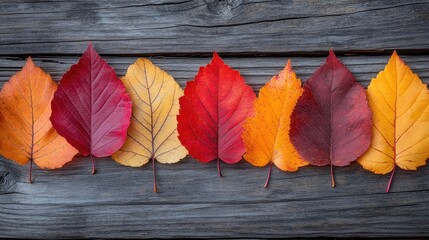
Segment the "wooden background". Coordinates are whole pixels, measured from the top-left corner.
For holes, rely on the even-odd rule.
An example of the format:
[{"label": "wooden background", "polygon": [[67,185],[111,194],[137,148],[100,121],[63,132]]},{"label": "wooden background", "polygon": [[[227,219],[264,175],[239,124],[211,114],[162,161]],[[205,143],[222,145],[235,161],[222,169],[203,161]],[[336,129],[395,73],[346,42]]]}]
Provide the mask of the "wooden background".
[{"label": "wooden background", "polygon": [[[109,158],[98,159],[98,174],[91,176],[91,164],[89,158],[78,157],[58,171],[34,170],[35,182],[28,184],[28,166],[21,167],[4,158],[0,158],[0,237],[65,238],[89,238],[93,237],[114,238],[187,237],[230,238],[256,237],[260,238],[283,237],[429,237],[429,166],[422,167],[417,171],[398,170],[390,194],[383,193],[390,175],[375,175],[354,163],[347,167],[335,168],[337,188],[330,188],[329,168],[305,167],[295,173],[287,173],[274,169],[269,189],[262,189],[267,169],[252,167],[244,161],[234,165],[222,164],[224,177],[218,178],[215,163],[201,164],[189,157],[174,165],[158,165],[159,193],[155,195],[152,190],[152,167],[130,168],[119,165]],[[324,60],[330,48],[334,49],[337,55],[363,85],[367,86],[371,78],[383,69],[394,48],[424,82],[429,83],[429,0],[381,1],[364,1],[358,0],[336,1],[190,0],[114,1],[110,0],[90,1],[68,1],[0,1],[0,79],[1,85],[23,66],[26,57],[32,56],[35,62],[58,81],[66,70],[77,61],[89,41],[93,42],[97,50],[116,70],[118,75],[123,76],[127,67],[139,57],[150,57],[153,62],[170,73],[182,86],[195,76],[199,66],[209,63],[213,49],[232,67],[238,69],[256,92],[273,75],[281,70],[289,57],[299,77],[305,81]]]}]

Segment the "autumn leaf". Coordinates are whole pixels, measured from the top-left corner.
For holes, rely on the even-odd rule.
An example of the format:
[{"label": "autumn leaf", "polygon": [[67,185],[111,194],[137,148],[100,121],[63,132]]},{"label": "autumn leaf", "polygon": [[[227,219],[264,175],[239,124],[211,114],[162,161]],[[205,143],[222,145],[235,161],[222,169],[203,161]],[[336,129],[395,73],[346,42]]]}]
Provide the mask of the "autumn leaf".
[{"label": "autumn leaf", "polygon": [[426,160],[429,156],[429,91],[426,84],[422,83],[421,79],[400,59],[395,50],[384,70],[379,73],[376,78],[372,79],[367,92],[370,107],[373,113],[373,132],[371,145],[367,152],[357,160],[364,168],[378,174],[386,174],[391,172],[391,176],[386,191],[389,192],[393,177],[397,166],[406,170],[416,170],[417,168],[426,164]]},{"label": "autumn leaf", "polygon": [[253,113],[253,104],[256,97],[251,87],[245,84],[244,80],[240,75],[238,71],[232,69],[222,61],[222,59],[214,51],[212,62],[205,67],[201,67],[194,80],[187,83],[184,91],[184,95],[179,99],[180,105],[180,110],[177,118],[178,122],[178,126],[179,138],[181,142],[187,149],[192,157],[202,162],[207,162],[217,159],[218,169],[219,176],[221,176],[220,163],[219,159],[227,163],[235,163],[240,161],[245,151],[244,143],[241,137],[243,130],[243,124],[245,119]]},{"label": "autumn leaf", "polygon": [[255,103],[254,108],[255,116],[247,118],[243,126],[244,131],[242,136],[246,147],[246,152],[243,158],[253,165],[260,167],[265,166],[270,163],[269,171],[265,185],[267,188],[272,168],[272,164],[276,165],[280,170],[293,172],[297,171],[299,167],[309,165],[301,157],[291,142],[288,134],[290,127],[290,117],[299,97],[302,93],[301,81],[297,78],[289,60],[285,68],[278,75],[273,77],[265,86],[260,89],[259,95]]},{"label": "autumn leaf", "polygon": [[57,86],[52,80],[50,75],[46,74],[41,68],[35,66],[31,58],[28,58],[26,63],[22,70],[18,72],[4,85],[0,94],[0,154],[22,165],[27,164],[30,160],[30,170],[29,181],[32,182],[32,165],[33,161],[41,168],[53,169],[60,168],[66,163],[70,161],[77,152],[67,141],[56,132],[49,120],[51,113],[50,103],[52,99]]},{"label": "autumn leaf", "polygon": [[94,49],[90,43],[87,49],[77,64],[73,65],[68,72],[65,73],[61,81],[52,101],[52,114],[51,118],[52,124],[59,134],[62,136],[84,156],[90,155],[92,160],[93,168],[92,173],[95,174],[95,162],[92,156],[99,157],[104,157],[109,156],[120,148],[125,142],[127,129],[130,123],[131,109],[131,101],[126,91],[124,86],[113,70],[98,54]]},{"label": "autumn leaf", "polygon": [[301,156],[312,165],[321,166],[330,165],[332,186],[335,186],[333,166],[344,166],[348,165],[367,150],[370,144],[371,136],[371,112],[368,105],[364,88],[357,82],[351,73],[336,57],[333,51],[331,50],[328,57],[323,65],[317,69],[313,75],[308,79],[304,86],[304,91],[297,103],[291,117],[290,137],[293,144]]},{"label": "autumn leaf", "polygon": [[155,65],[147,59],[140,58],[128,68],[126,75],[122,79],[122,80],[133,102],[133,107],[130,126],[129,127],[126,141],[122,148],[113,154],[113,159],[119,163],[127,166],[136,167],[142,166],[151,160],[153,164],[154,178],[154,191],[157,191],[156,177],[155,160],[161,163],[175,163],[186,156],[187,152],[178,139],[177,125],[177,121],[176,117],[179,111],[179,103],[178,99],[183,95],[183,91],[174,79],[167,73]]}]

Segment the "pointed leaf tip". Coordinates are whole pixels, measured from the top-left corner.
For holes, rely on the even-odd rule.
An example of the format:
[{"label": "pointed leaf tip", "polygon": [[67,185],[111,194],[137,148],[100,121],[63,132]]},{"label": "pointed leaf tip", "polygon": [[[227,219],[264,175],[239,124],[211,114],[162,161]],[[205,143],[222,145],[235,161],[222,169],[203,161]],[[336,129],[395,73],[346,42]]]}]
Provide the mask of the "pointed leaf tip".
[{"label": "pointed leaf tip", "polygon": [[212,62],[218,64],[224,64],[223,60],[218,54],[215,50],[213,53]]},{"label": "pointed leaf tip", "polygon": [[289,70],[287,71],[292,71],[292,63],[290,57],[287,61],[287,63],[285,67],[285,69]]},{"label": "pointed leaf tip", "polygon": [[31,57],[32,56],[29,56],[26,61],[25,66],[24,64],[24,68],[28,68],[32,69],[37,67],[36,66],[34,62]]},{"label": "pointed leaf tip", "polygon": [[392,62],[398,63],[398,62],[403,65],[405,65],[405,64],[401,57],[397,54],[396,49],[392,54],[389,60],[389,65]]},{"label": "pointed leaf tip", "polygon": [[93,45],[91,41],[89,41],[87,47],[87,49],[94,49]]},{"label": "pointed leaf tip", "polygon": [[94,56],[100,57],[99,53],[97,51],[92,43],[93,42],[89,42],[87,48],[83,54],[84,55],[90,55],[91,58],[91,55],[96,55]]},{"label": "pointed leaf tip", "polygon": [[328,55],[327,60],[328,61],[329,59],[333,61],[339,61],[339,60],[336,55],[332,48],[331,48]]}]

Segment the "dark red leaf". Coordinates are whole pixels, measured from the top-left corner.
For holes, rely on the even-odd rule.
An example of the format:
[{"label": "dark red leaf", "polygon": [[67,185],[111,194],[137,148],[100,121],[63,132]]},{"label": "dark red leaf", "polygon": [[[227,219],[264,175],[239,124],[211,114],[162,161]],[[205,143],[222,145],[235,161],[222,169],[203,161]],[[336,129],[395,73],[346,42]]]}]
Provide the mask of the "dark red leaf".
[{"label": "dark red leaf", "polygon": [[244,80],[240,75],[238,71],[232,69],[222,61],[223,60],[214,52],[212,62],[205,67],[201,67],[194,80],[188,82],[184,91],[184,95],[179,99],[180,105],[180,109],[178,117],[178,126],[179,138],[181,142],[187,149],[191,156],[202,162],[208,162],[216,159],[220,159],[228,163],[235,163],[240,161],[245,151],[244,143],[241,137],[243,130],[242,126],[246,117],[253,113],[253,105],[256,97],[251,87],[245,84]]},{"label": "dark red leaf", "polygon": [[333,51],[331,50],[325,64],[318,68],[312,76],[307,81],[304,86],[304,91],[302,95],[299,99],[291,117],[291,121],[290,138],[295,147],[303,158],[311,164],[319,166],[331,165],[332,181],[332,185],[335,186],[332,169],[332,166],[344,166],[348,165],[367,150],[371,140],[372,126],[371,113],[366,96],[365,89],[355,81],[355,79],[351,73],[336,57]]},{"label": "dark red leaf", "polygon": [[90,43],[87,49],[77,64],[73,65],[68,72],[66,72],[60,82],[57,90],[52,101],[52,111],[51,122],[58,133],[62,136],[83,155],[86,156],[90,154],[97,157],[102,157],[109,156],[123,145],[126,138],[127,129],[130,123],[131,109],[131,101],[121,80],[116,76],[115,72],[98,54],[94,49]]}]

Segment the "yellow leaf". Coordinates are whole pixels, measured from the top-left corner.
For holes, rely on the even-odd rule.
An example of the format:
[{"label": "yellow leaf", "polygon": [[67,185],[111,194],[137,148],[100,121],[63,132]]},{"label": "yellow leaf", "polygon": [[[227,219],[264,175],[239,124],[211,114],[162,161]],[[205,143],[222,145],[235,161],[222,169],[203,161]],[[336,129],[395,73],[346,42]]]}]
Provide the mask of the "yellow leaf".
[{"label": "yellow leaf", "polygon": [[429,91],[426,85],[420,79],[400,58],[395,51],[394,52],[384,70],[379,73],[376,78],[372,79],[367,92],[370,107],[373,113],[373,135],[370,148],[364,155],[357,160],[364,168],[378,174],[385,174],[393,172],[386,191],[390,191],[389,190],[396,166],[406,170],[416,170],[418,167],[426,164],[426,160],[429,156]]},{"label": "yellow leaf", "polygon": [[[40,68],[35,66],[31,58],[29,58],[22,70],[14,75],[3,87],[0,96],[0,153],[7,158],[11,159],[22,165],[33,161],[41,168],[53,169],[62,167],[65,163],[69,162],[78,151],[69,144],[63,137],[59,136],[53,127],[49,119],[51,115],[51,101],[57,88],[56,83]],[[30,169],[30,182],[32,181]]]},{"label": "yellow leaf", "polygon": [[[260,90],[259,95],[255,103],[255,115],[247,119],[244,125],[244,131],[242,137],[245,143],[246,151],[243,158],[255,166],[261,167],[266,165],[272,163],[282,170],[291,172],[296,171],[302,166],[309,165],[300,156],[289,139],[290,117],[299,97],[300,97],[303,91],[301,85],[301,81],[297,78],[295,73],[292,69],[290,59],[285,68],[276,76],[275,76]],[[271,165],[270,170],[267,180],[266,185],[267,186],[271,170]]]},{"label": "yellow leaf", "polygon": [[113,154],[113,159],[119,163],[127,166],[136,167],[140,167],[152,159],[154,166],[154,190],[156,193],[156,183],[155,160],[161,163],[176,163],[187,155],[187,150],[183,147],[178,139],[177,124],[176,117],[179,111],[179,104],[178,99],[183,95],[183,91],[174,79],[167,73],[155,65],[148,59],[139,58],[136,62],[129,67],[126,74],[122,80],[132,100],[133,104],[131,122],[127,134],[127,138],[122,148]]}]

